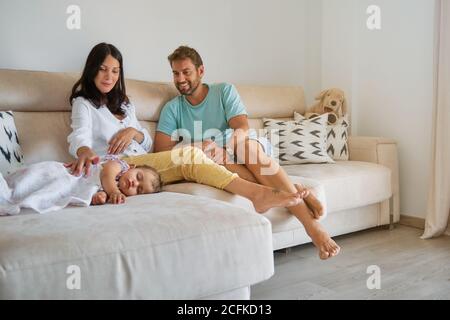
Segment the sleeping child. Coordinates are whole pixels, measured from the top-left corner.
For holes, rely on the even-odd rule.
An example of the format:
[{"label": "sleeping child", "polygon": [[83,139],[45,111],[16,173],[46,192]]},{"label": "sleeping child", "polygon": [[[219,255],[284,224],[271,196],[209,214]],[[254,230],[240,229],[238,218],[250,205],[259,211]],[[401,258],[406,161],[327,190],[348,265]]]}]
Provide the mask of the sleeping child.
[{"label": "sleeping child", "polygon": [[20,213],[20,208],[30,208],[40,213],[44,213],[61,209],[69,205],[87,206],[91,204],[95,205],[104,204],[108,202],[115,204],[123,203],[126,197],[141,194],[159,192],[161,188],[161,181],[158,173],[152,168],[148,166],[131,166],[114,156],[105,156],[100,163],[94,166],[89,176],[77,177],[72,175],[62,162],[50,161],[42,162],[21,168],[4,178],[0,174],[0,215]]},{"label": "sleeping child", "polygon": [[[61,209],[69,205],[83,206],[107,204],[122,204],[130,196],[160,192],[162,187],[160,174],[151,166],[129,164],[116,156],[107,155],[97,164],[93,166],[89,176],[74,176],[63,163],[52,161],[42,162],[23,167],[5,177],[0,174],[0,215],[8,215],[19,214],[22,208],[30,208],[39,213],[44,213]],[[209,164],[179,165],[185,179],[217,187],[217,183],[212,182],[207,179],[221,180],[223,185],[221,189],[243,196],[252,201],[256,211],[262,213],[273,207],[283,207],[296,206],[310,191],[297,185],[298,193],[291,193],[268,187],[247,181],[229,172],[224,168],[213,163]]]}]

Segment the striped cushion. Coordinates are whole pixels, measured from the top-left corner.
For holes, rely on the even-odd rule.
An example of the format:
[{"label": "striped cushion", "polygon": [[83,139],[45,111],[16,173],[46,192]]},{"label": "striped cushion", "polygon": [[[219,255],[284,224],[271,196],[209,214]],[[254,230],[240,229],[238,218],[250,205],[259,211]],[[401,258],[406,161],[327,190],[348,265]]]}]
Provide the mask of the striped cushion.
[{"label": "striped cushion", "polygon": [[23,164],[23,154],[20,146],[17,132],[14,120],[13,112],[9,111],[2,111],[0,114],[0,173],[3,175],[7,175]]}]

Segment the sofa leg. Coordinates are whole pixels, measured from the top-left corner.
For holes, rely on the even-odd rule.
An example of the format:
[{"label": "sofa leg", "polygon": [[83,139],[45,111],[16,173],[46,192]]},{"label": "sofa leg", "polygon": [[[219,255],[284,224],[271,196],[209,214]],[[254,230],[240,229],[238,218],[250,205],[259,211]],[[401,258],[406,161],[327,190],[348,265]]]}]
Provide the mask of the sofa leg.
[{"label": "sofa leg", "polygon": [[389,226],[389,230],[393,230],[394,228],[394,209],[393,196],[391,196],[389,200],[389,220],[390,218]]}]

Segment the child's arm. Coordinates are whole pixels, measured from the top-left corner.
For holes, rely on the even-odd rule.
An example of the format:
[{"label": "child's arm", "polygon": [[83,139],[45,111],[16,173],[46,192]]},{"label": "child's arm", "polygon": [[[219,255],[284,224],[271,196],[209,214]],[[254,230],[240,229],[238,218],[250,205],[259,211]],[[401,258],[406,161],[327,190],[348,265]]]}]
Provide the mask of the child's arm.
[{"label": "child's arm", "polygon": [[107,199],[107,195],[105,191],[98,191],[98,192],[94,194],[91,201],[91,205],[102,205],[106,203]]},{"label": "child's arm", "polygon": [[117,185],[116,179],[117,175],[121,172],[121,168],[120,164],[116,161],[109,161],[103,164],[103,168],[100,175],[101,182],[103,189],[107,194],[110,202],[116,204],[125,202],[126,196],[122,194]]}]

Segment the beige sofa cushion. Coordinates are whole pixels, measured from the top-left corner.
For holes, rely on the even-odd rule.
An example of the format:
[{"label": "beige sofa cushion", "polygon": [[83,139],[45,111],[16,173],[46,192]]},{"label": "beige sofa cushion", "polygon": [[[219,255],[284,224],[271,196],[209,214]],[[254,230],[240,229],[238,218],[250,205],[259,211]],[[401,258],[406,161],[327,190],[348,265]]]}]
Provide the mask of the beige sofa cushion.
[{"label": "beige sofa cushion", "polygon": [[69,146],[67,140],[67,136],[71,133],[70,122],[70,112],[15,112],[16,124],[20,142],[24,155],[24,160],[26,164],[30,164],[42,161],[59,161],[63,162],[72,159],[68,151]]},{"label": "beige sofa cushion", "polygon": [[[391,195],[391,184],[390,171],[387,167],[372,163],[353,161],[338,161],[333,164],[314,164],[288,165],[283,167],[290,177],[293,183],[299,183],[313,189],[315,193],[326,207],[327,214],[338,211],[370,205],[388,199]],[[254,207],[248,199],[206,186],[190,183],[182,183],[163,187],[165,190],[175,192],[198,195],[225,201],[250,210]],[[275,228],[283,230],[301,226],[295,218],[291,218],[287,210],[283,208],[275,208],[270,210],[265,214],[273,223]]]},{"label": "beige sofa cushion", "polygon": [[354,161],[338,161],[334,164],[312,164],[283,166],[287,173],[291,176],[307,177],[313,179],[324,186],[327,201],[328,211],[330,213],[337,211],[354,208],[376,203],[388,199],[391,195],[391,171],[386,167],[373,163]]},{"label": "beige sofa cushion", "polygon": [[[76,73],[67,73],[11,70],[0,69],[0,109],[5,108],[15,111],[70,111],[71,109],[68,99],[73,85],[80,75]],[[278,86],[257,86],[235,85],[245,105],[250,118],[273,117],[271,118],[293,117],[294,110],[302,114],[305,108],[304,90],[300,87]],[[126,80],[127,92],[136,108],[138,120],[157,121],[161,110],[165,103],[178,94],[172,83],[149,82],[134,80]]]},{"label": "beige sofa cushion", "polygon": [[[182,299],[199,298],[247,286],[268,278],[273,274],[273,262],[271,228],[269,221],[262,216],[213,199],[164,192],[158,194],[132,197],[127,199],[127,205],[112,205],[82,208],[71,207],[61,211],[43,215],[29,214],[2,218],[0,226],[0,299],[121,299]],[[68,290],[65,284],[70,275],[66,271],[71,264],[80,267],[81,290]]]},{"label": "beige sofa cushion", "polygon": [[[207,186],[193,183],[185,183],[181,183],[164,186],[163,190],[166,191],[189,194],[204,197],[220,200],[244,209],[254,211],[252,202],[240,196],[233,194]],[[272,231],[275,233],[290,230],[303,229],[303,227],[297,218],[290,214],[286,208],[273,208],[263,214],[272,224]],[[300,183],[309,188],[315,193],[318,198],[325,206],[325,213],[322,219],[325,219],[327,214],[327,202],[324,189],[320,183],[313,179],[292,176],[292,183]]]}]

